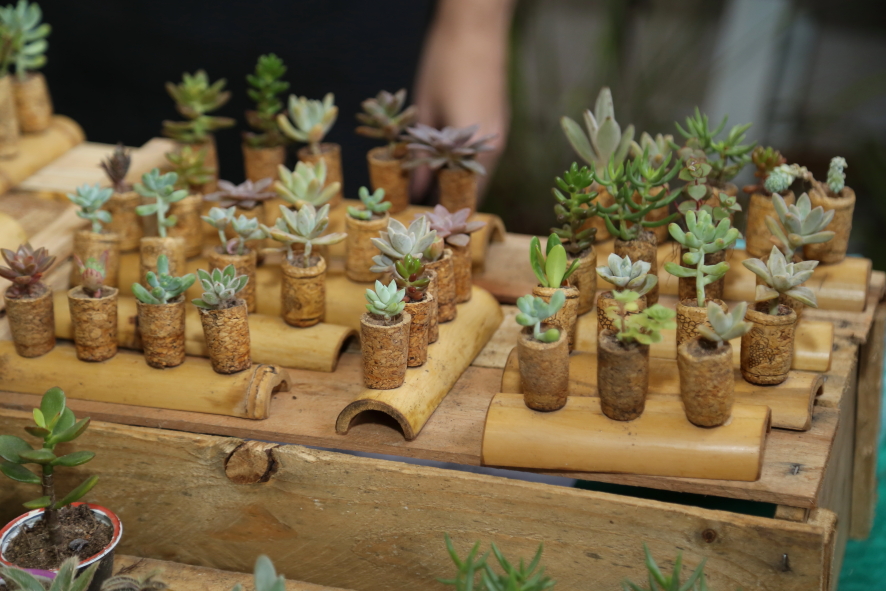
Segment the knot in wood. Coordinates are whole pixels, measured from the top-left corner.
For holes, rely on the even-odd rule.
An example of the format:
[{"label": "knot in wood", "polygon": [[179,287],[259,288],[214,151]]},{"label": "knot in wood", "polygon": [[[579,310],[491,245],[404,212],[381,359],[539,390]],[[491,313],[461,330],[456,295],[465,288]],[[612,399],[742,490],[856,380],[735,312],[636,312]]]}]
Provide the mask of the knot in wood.
[{"label": "knot in wood", "polygon": [[256,441],[246,441],[237,447],[227,459],[225,463],[225,472],[227,477],[236,484],[252,484],[264,482],[268,482],[276,470],[276,462],[273,457],[272,449],[277,448],[277,444]]},{"label": "knot in wood", "polygon": [[705,529],[702,533],[703,540],[707,543],[713,543],[717,538],[717,534],[715,530],[711,529]]}]

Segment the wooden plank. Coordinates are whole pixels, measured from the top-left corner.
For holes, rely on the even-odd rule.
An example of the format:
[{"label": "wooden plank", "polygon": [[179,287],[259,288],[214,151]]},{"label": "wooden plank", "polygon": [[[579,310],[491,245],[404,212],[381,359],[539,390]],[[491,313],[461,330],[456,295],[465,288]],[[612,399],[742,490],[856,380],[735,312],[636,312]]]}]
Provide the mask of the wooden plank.
[{"label": "wooden plank", "polygon": [[44,131],[38,134],[23,134],[19,141],[19,153],[13,158],[0,161],[0,195],[13,188],[39,170],[78,144],[84,141],[85,137],[82,128],[71,119],[62,115],[54,115],[49,127]]},{"label": "wooden plank", "polygon": [[[120,552],[247,572],[259,553],[266,553],[285,576],[313,583],[368,591],[430,587],[436,578],[450,576],[454,569],[442,543],[443,532],[452,535],[458,552],[463,555],[474,541],[495,542],[507,556],[529,558],[541,540],[545,543],[544,564],[560,590],[588,589],[588,573],[593,573],[594,588],[615,589],[623,578],[643,580],[643,542],[662,563],[682,551],[684,562],[690,570],[705,558],[709,587],[716,589],[738,588],[786,591],[819,589],[830,551],[828,524],[790,522],[595,492],[348,455],[297,446],[272,447],[273,468],[264,483],[236,484],[226,477],[224,464],[243,442],[237,439],[94,423],[85,436],[63,450],[90,449],[98,454],[93,463],[59,473],[59,487],[66,489],[87,474],[98,474],[100,482],[87,499],[118,511],[126,529]],[[0,522],[20,513],[19,504],[33,496],[32,487],[15,483],[0,490]],[[27,412],[0,412],[0,433],[19,432],[31,419]]]}]

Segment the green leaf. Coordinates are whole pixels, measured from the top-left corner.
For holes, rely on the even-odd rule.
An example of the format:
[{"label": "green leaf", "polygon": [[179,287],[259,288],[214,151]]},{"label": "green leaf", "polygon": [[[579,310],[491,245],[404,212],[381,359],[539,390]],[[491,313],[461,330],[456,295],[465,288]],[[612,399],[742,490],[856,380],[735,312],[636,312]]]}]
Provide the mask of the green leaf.
[{"label": "green leaf", "polygon": [[23,463],[20,454],[26,451],[32,451],[33,448],[25,441],[17,436],[7,435],[0,435],[0,457],[8,461],[18,464]]},{"label": "green leaf", "polygon": [[5,580],[14,584],[14,587],[22,591],[45,591],[43,584],[35,577],[26,571],[16,568],[0,568],[0,574]]},{"label": "green leaf", "polygon": [[76,421],[73,411],[70,410],[70,408],[66,407],[63,412],[60,419],[56,424],[53,430],[56,433],[60,433],[68,429],[73,426]]},{"label": "green leaf", "polygon": [[579,124],[569,117],[563,116],[560,121],[561,126],[569,142],[579,156],[589,164],[594,164],[594,158],[593,151],[587,136]]},{"label": "green leaf", "polygon": [[46,428],[46,423],[45,418],[40,409],[36,408],[33,411],[33,417],[35,422],[38,426]]},{"label": "green leaf", "polygon": [[545,274],[547,278],[549,287],[556,288],[560,287],[564,278],[566,270],[567,256],[563,245],[555,245],[550,251],[545,262]]},{"label": "green leaf", "polygon": [[48,441],[52,445],[69,442],[79,437],[84,432],[92,420],[88,417],[81,420],[67,429],[50,437]]},{"label": "green leaf", "polygon": [[55,502],[55,508],[59,509],[72,503],[77,501],[85,495],[95,486],[98,481],[98,476],[95,475],[90,477],[79,486],[70,492],[61,501]]},{"label": "green leaf", "polygon": [[16,481],[31,484],[41,484],[42,482],[41,478],[23,466],[16,464],[10,463],[3,461],[5,462],[0,462],[0,471],[9,478]]},{"label": "green leaf", "polygon": [[51,433],[51,431],[45,428],[36,426],[25,426],[25,431],[34,436],[43,439]]},{"label": "green leaf", "polygon": [[56,458],[51,464],[53,466],[75,467],[86,463],[90,461],[95,457],[95,453],[90,451],[79,451]]},{"label": "green leaf", "polygon": [[46,391],[42,398],[40,406],[40,410],[45,420],[51,422],[65,410],[65,394],[60,388],[55,387]]},{"label": "green leaf", "polygon": [[696,270],[681,266],[673,262],[667,262],[664,266],[666,271],[670,274],[677,277],[686,278],[694,278],[696,275]]},{"label": "green leaf", "polygon": [[56,459],[56,455],[52,451],[42,448],[40,449],[35,449],[27,451],[22,451],[19,455],[21,459],[26,460],[22,463],[34,463],[42,465],[47,465],[52,463]]},{"label": "green leaf", "polygon": [[44,496],[37,499],[23,503],[23,506],[27,509],[31,510],[35,509],[48,508],[51,504],[51,500],[49,496]]}]

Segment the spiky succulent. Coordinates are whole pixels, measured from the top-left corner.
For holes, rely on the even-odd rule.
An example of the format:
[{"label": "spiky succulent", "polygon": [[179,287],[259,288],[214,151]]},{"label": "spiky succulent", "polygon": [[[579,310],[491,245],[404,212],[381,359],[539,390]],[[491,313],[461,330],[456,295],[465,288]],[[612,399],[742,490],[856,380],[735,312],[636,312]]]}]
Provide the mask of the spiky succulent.
[{"label": "spiky succulent", "polygon": [[51,31],[50,25],[42,22],[42,12],[38,4],[28,2],[28,0],[20,0],[17,4],[0,7],[0,28],[3,37],[0,49],[0,77],[6,74],[10,63],[14,63],[18,79],[24,81],[29,73],[42,67],[46,62],[45,53],[48,47],[46,38]]},{"label": "spiky succulent", "polygon": [[299,161],[291,172],[283,165],[278,166],[278,178],[273,187],[278,196],[288,203],[298,208],[302,207],[305,203],[311,204],[316,208],[325,204],[340,191],[341,183],[337,182],[326,184],[327,169],[325,160],[321,159],[315,164]]},{"label": "spiky succulent", "polygon": [[693,571],[685,582],[681,582],[682,566],[682,557],[679,553],[674,563],[672,574],[668,575],[663,574],[654,560],[648,548],[644,542],[645,563],[648,574],[649,587],[645,588],[626,580],[623,584],[623,591],[708,591],[704,574],[705,558],[701,561],[698,567]]},{"label": "spiky succulent", "polygon": [[277,116],[277,122],[281,131],[292,140],[308,144],[312,153],[321,154],[320,144],[337,118],[338,109],[334,104],[334,93],[327,93],[321,101],[290,95],[288,105],[289,119],[284,112]]},{"label": "spiky succulent", "polygon": [[616,338],[624,344],[635,342],[644,345],[648,345],[660,342],[662,338],[661,331],[676,329],[676,323],[674,319],[676,315],[674,311],[659,304],[655,304],[640,311],[637,302],[641,295],[631,290],[615,291],[612,296],[616,303],[605,310],[607,317],[612,321],[617,329]]},{"label": "spiky succulent", "polygon": [[309,203],[305,203],[297,213],[280,204],[280,210],[283,217],[278,218],[274,227],[261,226],[271,238],[284,244],[287,250],[287,254],[289,261],[295,263],[296,259],[291,246],[296,243],[304,245],[304,255],[301,260],[304,267],[310,266],[312,247],[316,245],[330,245],[338,243],[346,238],[346,233],[333,233],[321,236],[329,224],[328,214],[329,210],[328,204],[317,210]]},{"label": "spiky succulent", "polygon": [[556,342],[560,337],[560,331],[555,328],[550,328],[545,331],[541,330],[543,321],[557,314],[565,303],[565,292],[561,289],[556,289],[549,302],[545,302],[542,298],[529,294],[518,298],[516,303],[520,312],[516,317],[516,321],[519,325],[532,328],[533,337],[540,342],[547,343]]},{"label": "spiky succulent", "polygon": [[630,256],[621,257],[612,252],[608,257],[607,264],[597,267],[596,271],[599,277],[621,290],[632,290],[642,296],[649,292],[658,282],[658,276],[648,274],[652,265],[645,261],[639,260],[632,263]]},{"label": "spiky succulent", "polygon": [[348,215],[357,220],[369,220],[376,216],[380,216],[389,210],[392,205],[390,201],[384,201],[385,192],[383,188],[378,188],[371,195],[366,187],[359,187],[358,196],[363,205],[363,210],[352,206],[348,206],[347,211]]},{"label": "spiky succulent", "polygon": [[831,159],[827,175],[827,183],[828,187],[833,194],[838,195],[842,191],[845,186],[845,176],[844,169],[848,167],[845,158],[837,156]]},{"label": "spiky succulent", "polygon": [[631,156],[635,158],[640,157],[644,152],[647,153],[649,160],[653,166],[661,166],[672,153],[672,147],[674,140],[673,136],[669,134],[664,135],[658,134],[653,138],[649,133],[643,132],[640,137],[640,142],[632,141],[630,149]]},{"label": "spiky succulent", "polygon": [[694,115],[686,118],[685,129],[675,122],[677,129],[686,140],[684,147],[679,149],[680,157],[685,158],[693,156],[706,158],[712,167],[711,177],[718,186],[734,178],[751,160],[750,154],[757,142],[743,144],[747,131],[752,124],[736,125],[731,128],[724,140],[715,139],[723,130],[728,120],[728,115],[724,117],[715,129],[710,129],[708,117],[696,107]]},{"label": "spiky succulent", "polygon": [[258,133],[245,133],[244,138],[249,145],[255,147],[272,147],[287,144],[287,138],[281,133],[277,123],[277,117],[283,108],[283,104],[279,96],[289,88],[289,83],[281,80],[287,69],[279,57],[272,53],[259,56],[253,74],[247,74],[246,79],[250,87],[246,90],[248,97],[256,103],[255,109],[246,112],[246,118],[249,125]]},{"label": "spiky succulent", "polygon": [[560,119],[561,126],[569,142],[578,155],[601,174],[605,175],[611,162],[616,167],[624,163],[631,145],[635,132],[633,124],[623,130],[615,119],[612,95],[609,87],[602,87],[598,95],[593,112],[588,108],[583,114],[587,133],[572,119],[565,116]]},{"label": "spiky succulent", "polygon": [[[258,219],[248,217],[244,215],[236,216],[236,208],[232,206],[226,209],[215,207],[211,208],[207,215],[200,217],[218,231],[221,245],[226,253],[232,255],[244,255],[248,252],[247,241],[266,239],[268,235],[261,226]],[[235,234],[234,238],[228,240],[225,233],[225,228],[230,225]]]},{"label": "spiky succulent", "polygon": [[392,94],[384,90],[380,91],[376,97],[364,100],[361,104],[364,113],[356,113],[356,118],[361,124],[356,129],[357,134],[372,138],[385,140],[389,145],[391,151],[397,145],[404,130],[415,122],[417,115],[417,108],[413,105],[404,108],[407,94],[405,87]]},{"label": "spiky succulent", "polygon": [[161,254],[157,259],[157,272],[147,271],[146,276],[147,288],[137,283],[133,283],[132,290],[135,297],[143,303],[156,305],[165,304],[175,299],[187,291],[196,280],[196,276],[190,273],[180,277],[176,277],[169,274],[169,263],[167,255]]},{"label": "spiky succulent", "polygon": [[539,282],[542,287],[559,288],[572,274],[578,266],[580,259],[574,259],[570,265],[568,263],[565,249],[556,234],[551,234],[548,239],[544,253],[542,251],[538,237],[533,237],[530,242],[530,264]]},{"label": "spiky succulent", "polygon": [[124,574],[117,575],[108,579],[102,584],[101,591],[164,591],[170,587],[158,577],[160,576],[160,570],[154,570],[146,575],[139,577],[135,577]]},{"label": "spiky succulent", "polygon": [[188,120],[183,122],[163,121],[163,135],[187,144],[200,143],[207,141],[210,132],[232,126],[236,123],[232,118],[211,116],[207,114],[223,106],[230,98],[230,92],[223,90],[227,80],[221,79],[211,84],[205,70],[200,70],[193,74],[184,73],[180,84],[166,83],[166,90],[176,103],[176,110]]},{"label": "spiky succulent", "polygon": [[0,276],[12,282],[11,286],[7,289],[6,295],[11,298],[36,297],[42,294],[47,289],[41,280],[46,271],[51,267],[55,260],[55,256],[49,256],[46,247],[41,247],[35,251],[30,244],[26,242],[18,247],[14,252],[7,249],[0,249],[0,253],[8,266],[6,267],[0,266]]},{"label": "spiky succulent", "polygon": [[424,266],[420,259],[407,254],[402,260],[396,261],[394,265],[393,278],[399,287],[406,289],[406,297],[411,301],[417,302],[424,300],[424,295],[430,282],[430,277],[425,274]]},{"label": "spiky succulent", "polygon": [[[31,573],[26,570],[13,567],[0,567],[0,581],[6,579],[12,586],[8,588],[23,591],[87,591],[101,562],[97,561],[88,567],[78,576],[78,571],[80,560],[78,556],[72,556],[62,562],[55,576],[52,580]],[[107,587],[103,585],[101,590],[105,591]]]},{"label": "spiky succulent", "polygon": [[778,217],[767,216],[766,221],[767,227],[775,238],[781,243],[781,248],[785,255],[789,259],[793,258],[795,252],[806,245],[826,242],[832,239],[835,233],[825,230],[832,220],[835,214],[834,210],[825,211],[821,205],[812,209],[810,197],[804,192],[797,200],[795,204],[787,205],[783,198],[777,194],[772,195],[773,206]]},{"label": "spiky succulent", "polygon": [[165,154],[166,159],[170,163],[172,171],[178,174],[176,188],[184,189],[193,193],[201,191],[204,185],[212,181],[215,173],[215,168],[205,165],[208,152],[207,148],[196,150],[191,145],[183,145],[177,150]]},{"label": "spiky succulent", "polygon": [[817,300],[813,291],[802,284],[812,276],[813,270],[818,266],[818,261],[789,262],[785,255],[774,245],[768,259],[765,263],[759,259],[747,259],[743,261],[743,265],[763,280],[764,284],[756,287],[755,301],[759,302],[770,301],[769,313],[774,315],[778,314],[779,296],[782,294],[795,299],[810,307],[817,308]]},{"label": "spiky succulent", "polygon": [[131,164],[131,156],[130,151],[126,149],[122,142],[117,144],[113,153],[101,162],[101,166],[111,183],[114,190],[118,193],[126,193],[130,188],[125,179]]},{"label": "spiky succulent", "polygon": [[107,271],[106,270],[109,255],[108,251],[104,251],[98,259],[89,256],[84,263],[77,255],[74,255],[74,261],[81,278],[81,286],[86,294],[94,298],[101,298]]},{"label": "spiky succulent", "polygon": [[397,283],[393,280],[386,287],[381,281],[376,280],[375,285],[375,289],[367,289],[365,296],[367,300],[366,309],[372,314],[383,318],[388,321],[399,316],[403,311],[405,307],[404,297],[406,292],[406,288],[398,289]]},{"label": "spiky succulent", "polygon": [[192,300],[193,304],[202,309],[211,310],[219,310],[233,307],[237,302],[237,293],[245,287],[249,279],[246,275],[237,276],[233,263],[222,270],[214,268],[211,273],[198,268],[197,276],[204,291],[201,298]]},{"label": "spiky succulent", "polygon": [[489,134],[473,139],[480,125],[474,125],[462,128],[448,127],[439,130],[419,122],[414,126],[407,128],[402,138],[407,142],[407,148],[414,150],[422,155],[414,154],[409,156],[402,166],[406,169],[426,165],[435,170],[445,167],[454,170],[463,169],[482,175],[486,174],[485,168],[476,160],[477,154],[494,149],[487,143],[497,135]]},{"label": "spiky succulent", "polygon": [[577,164],[573,163],[563,176],[555,179],[556,186],[551,190],[556,202],[554,209],[557,220],[564,225],[558,228],[551,228],[551,232],[558,235],[568,253],[574,257],[578,257],[595,243],[596,227],[587,227],[587,220],[595,216],[597,211],[597,205],[594,200],[599,193],[588,190],[593,182],[593,172],[585,166],[579,169]]},{"label": "spiky succulent", "polygon": [[258,181],[247,180],[238,185],[226,180],[218,180],[218,186],[219,190],[204,196],[205,201],[218,201],[221,207],[226,208],[234,206],[243,210],[251,210],[273,197],[275,193],[267,190],[274,180],[270,178],[265,178]]},{"label": "spiky succulent", "polygon": [[420,259],[423,254],[437,239],[437,233],[429,228],[428,219],[424,216],[419,216],[412,222],[408,228],[398,220],[390,217],[387,229],[379,233],[379,236],[371,239],[372,244],[382,253],[373,257],[374,266],[370,268],[372,272],[389,272],[393,270],[395,261],[402,260],[407,254]]},{"label": "spiky succulent", "polygon": [[[270,559],[264,555],[260,555],[256,562],[254,570],[254,591],[285,591],[286,587],[285,578],[281,575],[277,575],[276,571]],[[231,591],[243,591],[242,585],[238,583],[233,587]]]},{"label": "spiky succulent", "polygon": [[[438,579],[441,583],[456,587],[456,591],[539,591],[543,591],[554,586],[555,582],[544,574],[545,568],[540,566],[543,544],[539,544],[537,551],[531,561],[527,564],[521,559],[518,566],[512,565],[505,557],[495,544],[491,544],[491,550],[503,572],[496,572],[488,562],[488,552],[478,558],[480,542],[476,542],[465,560],[459,557],[447,533],[445,539],[447,550],[458,571],[454,579]],[[481,576],[477,582],[477,575]]]},{"label": "spiky succulent", "polygon": [[187,190],[176,190],[175,186],[178,181],[178,174],[171,172],[161,175],[157,167],[142,176],[142,182],[134,184],[134,190],[143,197],[153,199],[153,203],[144,204],[136,207],[136,213],[141,216],[156,215],[157,219],[158,232],[161,237],[167,237],[167,228],[172,227],[176,224],[177,220],[176,216],[166,216],[171,204],[183,200],[188,194]]},{"label": "spiky succulent", "polygon": [[102,224],[109,224],[113,218],[110,213],[102,208],[112,196],[114,191],[110,188],[101,188],[97,182],[94,186],[86,184],[79,186],[74,194],[67,194],[68,199],[81,209],[76,212],[78,216],[91,222],[91,229],[93,233],[101,233],[103,229]]},{"label": "spiky succulent", "polygon": [[436,231],[438,237],[444,239],[447,244],[465,248],[470,243],[470,234],[479,230],[486,226],[486,222],[480,221],[467,221],[471,213],[470,208],[465,208],[452,213],[443,206],[438,204],[433,211],[422,214],[428,218],[430,229]]},{"label": "spiky succulent", "polygon": [[701,337],[719,346],[745,334],[752,329],[753,324],[744,320],[747,310],[747,302],[740,302],[730,313],[724,312],[716,302],[707,302],[707,316],[712,328],[704,324],[700,324],[697,329]]}]

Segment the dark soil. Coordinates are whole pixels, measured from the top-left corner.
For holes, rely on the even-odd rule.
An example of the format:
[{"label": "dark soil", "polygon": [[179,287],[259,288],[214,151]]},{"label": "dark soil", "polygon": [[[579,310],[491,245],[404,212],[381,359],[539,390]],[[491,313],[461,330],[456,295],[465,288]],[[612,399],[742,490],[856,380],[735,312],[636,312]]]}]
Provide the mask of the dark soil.
[{"label": "dark soil", "polygon": [[92,512],[84,504],[77,507],[66,507],[60,511],[59,516],[64,544],[59,548],[54,547],[50,541],[48,531],[43,520],[38,521],[29,529],[25,529],[12,540],[6,552],[8,560],[19,567],[46,570],[57,569],[66,558],[77,556],[84,559],[101,552],[111,541],[113,534],[113,528],[95,518]]},{"label": "dark soil", "polygon": [[[720,353],[721,351],[720,347],[717,343],[702,337],[697,339],[692,339],[689,343],[689,353],[695,357],[701,357],[712,356]],[[722,347],[725,348],[725,343]]]}]

